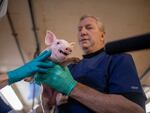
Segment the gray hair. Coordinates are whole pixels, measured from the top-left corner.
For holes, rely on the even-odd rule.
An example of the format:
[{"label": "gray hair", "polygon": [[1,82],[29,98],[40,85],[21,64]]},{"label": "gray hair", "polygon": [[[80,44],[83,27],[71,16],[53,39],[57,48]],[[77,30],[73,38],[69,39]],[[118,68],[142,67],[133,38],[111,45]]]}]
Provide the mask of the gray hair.
[{"label": "gray hair", "polygon": [[86,18],[94,18],[92,19],[96,20],[96,22],[98,26],[100,31],[105,32],[105,29],[103,23],[99,20],[100,19],[95,16],[89,15],[83,15],[82,17],[81,15],[80,21],[84,20]]}]

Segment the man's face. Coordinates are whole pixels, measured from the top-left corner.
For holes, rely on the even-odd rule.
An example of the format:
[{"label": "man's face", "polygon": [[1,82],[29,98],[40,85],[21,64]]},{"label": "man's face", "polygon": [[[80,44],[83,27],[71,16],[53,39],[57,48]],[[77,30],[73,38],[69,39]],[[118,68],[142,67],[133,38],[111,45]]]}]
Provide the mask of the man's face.
[{"label": "man's face", "polygon": [[94,52],[100,49],[104,46],[104,32],[100,31],[100,30],[97,24],[95,19],[88,17],[80,21],[78,28],[78,39],[80,47],[81,47],[86,54]]}]

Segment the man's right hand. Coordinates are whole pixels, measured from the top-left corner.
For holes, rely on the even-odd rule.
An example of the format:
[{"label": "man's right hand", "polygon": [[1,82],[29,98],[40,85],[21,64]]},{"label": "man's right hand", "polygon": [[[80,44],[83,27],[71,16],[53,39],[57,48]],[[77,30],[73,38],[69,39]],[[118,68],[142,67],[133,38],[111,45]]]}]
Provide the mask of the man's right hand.
[{"label": "man's right hand", "polygon": [[44,74],[39,73],[35,75],[35,77],[34,78],[37,83],[41,84],[45,84],[59,92],[65,95],[69,95],[73,89],[76,85],[77,81],[75,80],[74,79],[71,74],[68,68],[67,67],[63,67],[58,64],[53,64],[55,65],[51,68],[49,68],[48,72]]},{"label": "man's right hand", "polygon": [[44,73],[45,73],[49,70],[47,69],[53,66],[53,63],[47,60],[48,58],[51,54],[51,52],[47,51],[45,51],[42,53],[34,59],[24,65],[20,67],[15,70],[14,70],[7,72],[8,78],[8,84],[10,85],[25,78],[30,76],[37,72]]}]

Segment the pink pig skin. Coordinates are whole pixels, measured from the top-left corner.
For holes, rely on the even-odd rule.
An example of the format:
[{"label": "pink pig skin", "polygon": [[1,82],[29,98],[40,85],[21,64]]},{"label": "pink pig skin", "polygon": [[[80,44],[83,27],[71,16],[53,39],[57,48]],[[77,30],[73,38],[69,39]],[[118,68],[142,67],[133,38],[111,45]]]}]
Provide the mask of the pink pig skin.
[{"label": "pink pig skin", "polygon": [[[54,62],[58,63],[63,66],[65,66],[70,63],[75,63],[79,62],[80,59],[75,57],[67,58],[71,53],[73,48],[74,42],[69,43],[69,42],[66,41],[61,39],[57,39],[55,35],[55,34],[50,31],[47,31],[45,39],[45,43],[48,47],[45,49],[52,52],[51,57],[50,55],[50,60],[54,61]],[[48,111],[53,107],[51,106],[56,105],[56,100],[57,92],[53,89],[47,86],[48,85],[43,85],[42,99],[42,107],[44,111]]]},{"label": "pink pig skin", "polygon": [[55,35],[55,34],[50,31],[47,31],[45,39],[45,43],[48,47],[45,49],[52,52],[51,56],[50,57],[50,58],[52,61],[60,63],[64,61],[69,54],[71,54],[74,44],[74,42],[72,42],[70,43],[65,40],[61,39],[57,39]]}]

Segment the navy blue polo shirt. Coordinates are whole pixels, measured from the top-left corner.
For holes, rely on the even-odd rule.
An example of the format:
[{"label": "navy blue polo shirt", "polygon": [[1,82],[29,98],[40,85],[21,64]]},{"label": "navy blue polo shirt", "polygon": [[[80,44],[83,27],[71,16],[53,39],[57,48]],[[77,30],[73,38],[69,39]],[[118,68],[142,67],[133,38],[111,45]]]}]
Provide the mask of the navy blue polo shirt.
[{"label": "navy blue polo shirt", "polygon": [[0,113],[7,113],[13,109],[5,103],[1,98],[0,96]]},{"label": "navy blue polo shirt", "polygon": [[[69,68],[75,80],[92,88],[100,92],[110,94],[116,94],[123,95],[123,96],[139,105],[144,109],[145,109],[145,104],[146,98],[141,86],[137,73],[134,62],[132,58],[129,54],[123,54],[109,55],[102,49],[94,53],[86,55],[84,55],[82,60],[77,64],[73,64],[69,65]],[[94,113],[94,112],[82,104],[75,100],[69,97],[68,102],[69,103],[58,106],[57,112],[60,113]]]}]

